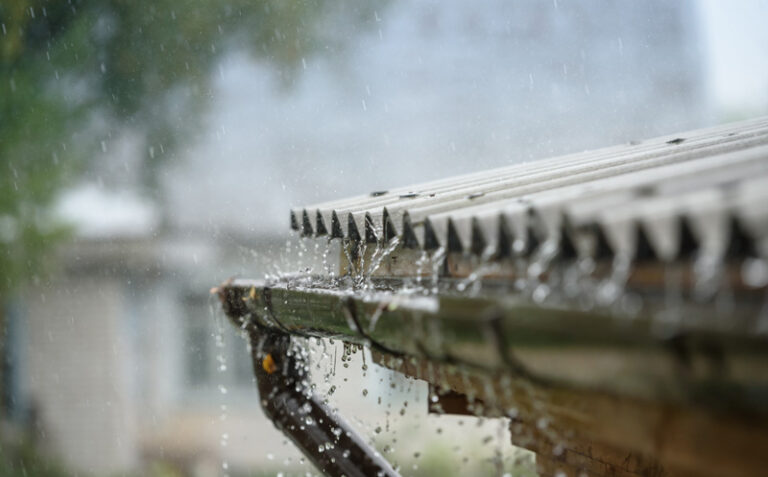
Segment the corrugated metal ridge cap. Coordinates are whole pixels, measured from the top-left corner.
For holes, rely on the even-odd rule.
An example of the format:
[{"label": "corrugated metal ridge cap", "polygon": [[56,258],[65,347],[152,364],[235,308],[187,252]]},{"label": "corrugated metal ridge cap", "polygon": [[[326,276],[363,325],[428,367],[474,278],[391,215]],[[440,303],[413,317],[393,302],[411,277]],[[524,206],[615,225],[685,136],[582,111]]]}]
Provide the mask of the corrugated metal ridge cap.
[{"label": "corrugated metal ridge cap", "polygon": [[[465,186],[455,177],[448,184],[460,185],[458,192],[450,191],[450,200],[421,200],[410,197],[395,201],[379,201],[377,205],[357,204],[345,209],[331,209],[333,236],[370,241],[388,240],[395,236],[402,236],[405,247],[430,249],[445,247],[451,250],[480,254],[516,240],[516,247],[531,251],[547,236],[556,238],[558,245],[572,247],[573,225],[592,230],[599,236],[597,242],[615,242],[616,234],[598,222],[597,215],[612,216],[603,212],[580,218],[578,205],[592,199],[611,199],[613,208],[638,198],[645,199],[647,208],[653,202],[666,203],[663,197],[652,200],[643,196],[663,194],[679,197],[687,187],[694,196],[697,188],[725,188],[741,181],[750,183],[764,181],[768,162],[768,120],[762,118],[726,129],[716,128],[718,136],[692,135],[684,141],[668,140],[657,150],[647,149],[639,154],[630,147],[612,148],[624,150],[617,156],[588,153],[568,156],[577,164],[554,162],[555,168],[540,167],[551,160],[526,165],[527,173],[521,172],[512,181],[488,177],[488,171],[472,175],[486,188],[479,191],[474,184]],[[676,256],[681,249],[672,244],[678,218],[667,218],[667,227],[661,226],[649,219],[633,213],[631,206],[624,214],[636,221],[641,233],[649,234],[657,258]],[[682,227],[700,242],[715,243],[701,232],[716,229],[702,218],[715,213],[704,208],[687,206]],[[711,221],[737,220],[746,224],[755,240],[754,231],[765,229],[759,224],[763,217],[757,212],[737,211],[745,217],[727,219],[725,215],[737,213],[729,209],[726,213],[722,211]],[[727,203],[751,204],[750,200],[737,194],[736,198],[729,198]],[[308,222],[309,214],[305,208],[301,213]],[[319,209],[317,224],[324,224]],[[614,215],[606,224],[619,220]]]},{"label": "corrugated metal ridge cap", "polygon": [[[618,178],[573,185],[565,188],[545,191],[522,198],[510,199],[432,215],[425,219],[424,233],[434,234],[429,241],[435,246],[445,246],[453,250],[481,254],[489,247],[491,252],[499,252],[500,242],[523,241],[517,246],[522,249],[529,248],[530,228],[540,241],[550,239],[557,243],[564,238],[576,242],[575,238],[568,235],[580,230],[591,230],[592,226],[606,227],[600,218],[608,212],[623,209],[622,215],[627,218],[649,221],[652,217],[642,212],[656,202],[659,217],[666,211],[674,211],[697,222],[697,230],[712,229],[701,222],[703,217],[737,211],[735,200],[740,195],[727,192],[735,177],[740,177],[746,182],[761,181],[768,185],[768,146],[752,151],[739,163],[734,153],[724,158],[719,168],[709,169],[698,164],[698,169],[704,173],[700,182],[688,180],[685,174],[695,174],[697,170],[690,167],[663,171],[649,170],[644,179],[635,184]],[[651,195],[650,187],[667,192],[659,195]],[[719,204],[710,200],[713,195],[719,196]],[[686,182],[682,187],[673,187],[676,182]]]},{"label": "corrugated metal ridge cap", "polygon": [[[497,184],[505,178],[515,177],[520,173],[530,173],[535,170],[544,170],[583,160],[591,161],[604,156],[614,157],[622,154],[674,149],[669,146],[689,145],[699,139],[738,136],[742,138],[752,135],[764,135],[768,124],[768,118],[759,118],[752,120],[719,126],[681,134],[675,134],[644,141],[638,144],[615,146],[526,163],[521,163],[490,170],[473,173],[384,191],[326,202],[303,208],[295,208],[291,210],[291,225],[294,230],[300,230],[303,235],[317,235],[331,232],[331,224],[333,212],[348,211],[360,212],[374,208],[399,204],[434,194],[438,197],[442,192],[455,190],[458,186],[476,187],[482,184]],[[348,234],[347,221],[340,217],[339,221],[343,237]],[[365,226],[362,219],[355,217],[357,228]]]},{"label": "corrugated metal ridge cap", "polygon": [[[679,164],[697,163],[715,155],[705,156],[698,160],[687,151],[681,149],[673,154],[646,162],[638,161],[620,161],[607,167],[600,168],[590,167],[586,169],[586,174],[579,175],[573,170],[566,174],[540,174],[536,180],[526,180],[519,183],[517,187],[511,187],[487,194],[475,200],[470,197],[446,203],[441,202],[429,203],[422,207],[410,207],[398,209],[390,208],[363,210],[361,215],[357,215],[353,210],[343,211],[341,215],[348,214],[347,222],[360,230],[371,225],[376,226],[380,229],[386,228],[384,222],[389,222],[391,227],[396,227],[401,221],[404,234],[408,223],[414,226],[424,225],[426,218],[443,214],[455,214],[466,208],[472,209],[476,207],[506,201],[514,201],[524,199],[530,195],[550,191],[554,194],[559,194],[572,188],[593,187],[601,182],[608,184],[623,177],[631,184],[637,174],[648,171],[654,176],[656,170],[666,171],[667,166]],[[724,143],[717,146],[715,150],[721,154],[731,150],[737,150],[741,147],[768,142],[768,137],[758,137],[756,142],[752,142],[754,138],[747,139],[751,143],[730,144]],[[352,218],[365,218],[358,226]],[[434,244],[443,240],[429,240]],[[379,230],[375,230],[376,234],[380,236]],[[407,213],[408,221],[404,220]]]},{"label": "corrugated metal ridge cap", "polygon": [[337,237],[363,235],[358,232],[369,226],[373,227],[372,234],[381,238],[385,211],[394,228],[402,221],[407,211],[410,222],[417,226],[423,224],[426,217],[440,213],[521,196],[539,191],[561,187],[606,177],[610,177],[695,159],[768,143],[768,129],[764,129],[762,135],[749,135],[738,141],[734,139],[716,142],[703,142],[691,141],[687,147],[675,146],[662,154],[621,156],[616,158],[602,158],[596,161],[578,162],[548,169],[533,168],[508,181],[494,181],[489,188],[478,189],[473,186],[461,187],[440,197],[407,200],[379,208],[354,207],[346,210],[333,210],[332,216],[338,217],[339,221],[354,229],[353,233],[347,229],[339,228]]}]

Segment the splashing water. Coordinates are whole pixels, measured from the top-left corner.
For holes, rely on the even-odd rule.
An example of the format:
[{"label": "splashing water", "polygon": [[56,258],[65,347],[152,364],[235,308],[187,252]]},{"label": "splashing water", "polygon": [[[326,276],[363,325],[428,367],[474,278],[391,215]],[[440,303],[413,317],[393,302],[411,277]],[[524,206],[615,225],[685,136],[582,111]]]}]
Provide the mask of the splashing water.
[{"label": "splashing water", "polygon": [[[228,391],[224,383],[224,379],[227,368],[227,361],[224,352],[226,347],[224,337],[224,326],[226,326],[225,320],[220,312],[213,311],[215,319],[216,327],[213,336],[216,351],[217,373],[219,382],[218,387],[222,399],[219,409],[220,409],[219,422],[222,427],[219,444],[222,449],[222,454],[229,442],[229,434],[224,427],[227,417],[227,408],[226,396]],[[228,477],[229,463],[222,455],[222,460],[221,467],[223,476]]]},{"label": "splashing water", "polygon": [[377,246],[372,258],[370,265],[366,273],[367,277],[370,278],[377,270],[385,259],[396,249],[400,242],[399,237],[395,237],[384,247]]}]

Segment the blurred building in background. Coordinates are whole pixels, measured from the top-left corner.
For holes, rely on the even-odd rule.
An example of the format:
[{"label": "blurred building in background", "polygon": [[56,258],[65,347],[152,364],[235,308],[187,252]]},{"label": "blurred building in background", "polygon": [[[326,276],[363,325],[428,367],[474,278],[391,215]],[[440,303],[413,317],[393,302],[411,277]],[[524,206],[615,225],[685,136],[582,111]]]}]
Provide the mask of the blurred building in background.
[{"label": "blurred building in background", "polygon": [[205,133],[183,149],[182,158],[161,171],[161,201],[149,201],[108,172],[130,163],[130,152],[105,152],[103,170],[93,172],[88,182],[64,196],[59,210],[80,229],[75,242],[62,249],[60,273],[27,289],[13,314],[14,412],[36,428],[39,443],[74,469],[99,475],[141,471],[155,461],[168,462],[191,474],[213,475],[225,460],[232,470],[264,465],[269,452],[281,453],[282,439],[261,416],[243,343],[225,326],[221,345],[208,288],[233,275],[256,277],[277,271],[267,263],[278,258],[285,241],[289,206],[616,143],[704,125],[711,121],[697,11],[690,2],[643,2],[555,2],[543,9],[540,2],[494,1],[483,6],[462,2],[395,3],[375,16],[378,26],[354,47],[329,58],[308,61],[300,81],[289,91],[276,90],[265,67],[233,52],[221,65]]}]

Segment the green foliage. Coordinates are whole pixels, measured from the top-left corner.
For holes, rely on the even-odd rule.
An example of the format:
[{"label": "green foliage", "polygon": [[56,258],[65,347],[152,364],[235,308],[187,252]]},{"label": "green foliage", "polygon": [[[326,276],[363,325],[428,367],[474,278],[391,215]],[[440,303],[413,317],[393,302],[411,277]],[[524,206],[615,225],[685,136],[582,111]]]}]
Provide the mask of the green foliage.
[{"label": "green foliage", "polygon": [[36,477],[64,477],[72,474],[65,470],[62,465],[42,455],[37,451],[35,446],[28,442],[26,442],[16,447],[0,446],[0,477],[15,477],[19,476]]},{"label": "green foliage", "polygon": [[148,193],[156,191],[156,165],[172,156],[175,149],[194,128],[210,94],[210,70],[223,52],[238,48],[273,66],[279,84],[290,87],[301,67],[303,57],[344,47],[354,33],[373,21],[374,4],[366,2],[318,0],[289,1],[277,0],[15,0],[0,2],[0,304],[15,286],[36,273],[46,250],[66,233],[63,227],[52,222],[49,209],[58,192],[93,162],[105,158],[103,142],[128,130],[144,141],[143,182]]},{"label": "green foliage", "polygon": [[[413,459],[403,462],[401,474],[416,477],[457,477],[465,475],[500,475],[496,462],[492,459],[470,459],[464,458],[461,462],[457,462],[456,447],[452,449],[436,440],[431,442],[425,442],[422,455],[417,459]],[[514,447],[512,454],[504,456],[502,473],[517,477],[537,477],[533,453]],[[477,456],[488,452],[477,448],[463,449],[463,454]]]}]

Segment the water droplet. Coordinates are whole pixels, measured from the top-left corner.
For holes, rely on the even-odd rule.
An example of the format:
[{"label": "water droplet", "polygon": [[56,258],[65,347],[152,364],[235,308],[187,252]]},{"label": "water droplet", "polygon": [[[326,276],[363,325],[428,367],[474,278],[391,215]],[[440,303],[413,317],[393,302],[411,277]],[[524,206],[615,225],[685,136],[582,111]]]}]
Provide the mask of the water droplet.
[{"label": "water droplet", "polygon": [[535,302],[539,304],[543,303],[549,295],[550,289],[548,285],[542,283],[537,286],[534,290],[532,297]]},{"label": "water droplet", "polygon": [[757,258],[748,258],[744,260],[741,270],[742,279],[747,286],[755,288],[759,288],[768,285],[768,264],[765,260]]}]

